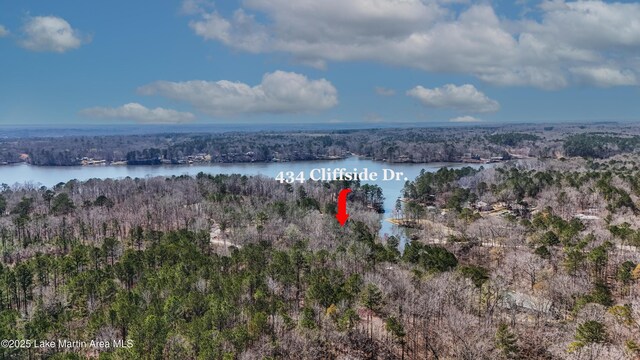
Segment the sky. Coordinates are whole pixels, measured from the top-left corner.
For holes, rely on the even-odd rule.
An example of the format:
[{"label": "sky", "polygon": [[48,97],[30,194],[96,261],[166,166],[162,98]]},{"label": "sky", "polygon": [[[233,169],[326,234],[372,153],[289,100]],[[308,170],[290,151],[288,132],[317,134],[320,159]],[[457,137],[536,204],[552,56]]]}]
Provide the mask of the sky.
[{"label": "sky", "polygon": [[459,124],[498,123],[632,121],[640,120],[640,2],[536,0],[496,1],[434,0],[292,0],[72,1],[0,1],[0,125],[189,124],[265,124],[286,123],[317,124],[347,123],[380,124],[406,123],[425,124],[449,122]]}]

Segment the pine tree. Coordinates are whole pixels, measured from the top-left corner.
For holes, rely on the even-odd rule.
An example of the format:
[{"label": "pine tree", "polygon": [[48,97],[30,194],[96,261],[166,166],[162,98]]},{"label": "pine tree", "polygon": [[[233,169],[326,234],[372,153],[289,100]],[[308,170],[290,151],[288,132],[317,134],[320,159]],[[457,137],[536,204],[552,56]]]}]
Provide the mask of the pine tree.
[{"label": "pine tree", "polygon": [[385,325],[385,329],[392,334],[393,337],[396,342],[401,345],[401,358],[404,359],[404,354],[405,340],[406,332],[402,323],[398,318],[392,316],[386,320]]},{"label": "pine tree", "polygon": [[379,311],[382,306],[383,300],[383,296],[381,292],[378,287],[373,284],[368,284],[364,290],[362,296],[361,301],[364,307],[368,310],[367,315],[367,321],[370,327],[370,336],[372,336],[372,313]]},{"label": "pine tree", "polygon": [[517,339],[516,335],[511,332],[508,327],[505,323],[500,323],[496,332],[495,338],[496,348],[499,349],[503,356],[508,359],[515,359],[518,351],[516,343]]},{"label": "pine tree", "polygon": [[578,326],[576,330],[575,339],[579,342],[583,344],[596,343],[602,343],[606,341],[607,335],[605,325],[599,322],[594,320],[590,320],[583,323]]}]

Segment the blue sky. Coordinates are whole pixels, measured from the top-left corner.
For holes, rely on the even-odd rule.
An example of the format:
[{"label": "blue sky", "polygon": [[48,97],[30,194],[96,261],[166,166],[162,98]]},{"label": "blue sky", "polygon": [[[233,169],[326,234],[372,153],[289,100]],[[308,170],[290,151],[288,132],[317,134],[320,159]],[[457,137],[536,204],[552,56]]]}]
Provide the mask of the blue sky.
[{"label": "blue sky", "polygon": [[640,76],[640,4],[633,2],[570,1],[527,1],[327,0],[161,1],[130,1],[88,2],[58,0],[54,2],[32,1],[4,1],[0,7],[0,125],[30,124],[219,123],[390,123],[493,122],[636,121],[640,108],[638,85]]}]

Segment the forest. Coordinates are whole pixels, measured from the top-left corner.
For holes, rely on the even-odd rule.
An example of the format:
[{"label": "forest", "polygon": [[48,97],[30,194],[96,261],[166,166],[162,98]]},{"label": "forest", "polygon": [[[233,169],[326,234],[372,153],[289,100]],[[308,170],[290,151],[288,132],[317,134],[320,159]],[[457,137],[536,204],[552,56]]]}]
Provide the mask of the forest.
[{"label": "forest", "polygon": [[[634,151],[633,135],[596,134],[576,126],[576,134],[560,139],[551,134],[527,136],[524,128],[496,137],[486,134],[481,141],[529,147],[540,156],[512,160],[477,169],[465,167],[426,172],[407,182],[393,214],[379,214],[376,210],[384,195],[377,186],[353,182],[308,182],[283,185],[271,178],[234,175],[209,175],[69,181],[49,188],[28,184],[0,185],[0,330],[2,339],[96,341],[133,346],[60,348],[2,347],[2,358],[101,359],[628,359],[640,357],[640,179],[640,158]],[[543,156],[542,142],[554,142],[554,150],[564,154],[566,143],[604,148],[607,156]],[[335,219],[337,193],[350,187],[347,224],[342,228]],[[381,221],[391,221],[406,229],[406,237],[380,235]],[[351,136],[349,131],[334,136]]]},{"label": "forest", "polygon": [[[480,303],[488,308],[479,311],[507,311],[504,315],[483,314],[501,323],[495,328],[496,345],[504,358],[547,358],[600,359],[637,358],[640,354],[640,298],[638,292],[640,267],[638,207],[640,196],[638,156],[626,154],[605,160],[595,159],[513,161],[504,165],[477,171],[470,168],[451,170],[444,168],[434,173],[422,173],[416,180],[405,184],[402,220],[416,230],[414,240],[404,252],[404,256],[415,247],[443,245],[455,254],[463,266],[457,265],[458,271],[480,289]],[[495,308],[489,310],[492,295]],[[472,357],[483,358],[480,352]]]},{"label": "forest", "polygon": [[[456,128],[438,127],[432,128],[301,131],[293,132],[280,131],[209,133],[167,133],[139,135],[109,135],[46,137],[28,137],[0,136],[0,164],[25,163],[42,166],[61,166],[105,164],[154,165],[165,164],[265,162],[316,160],[343,158],[354,155],[391,163],[418,163],[463,161],[478,162],[500,159],[535,157],[584,156],[605,157],[613,152],[603,152],[600,139],[589,135],[585,142],[580,135],[610,129],[604,125],[551,127],[539,125],[472,126],[462,133]],[[636,144],[628,140],[620,150],[628,153]],[[623,134],[628,134],[627,129],[617,128]]]},{"label": "forest", "polygon": [[15,137],[19,135],[3,136],[0,132],[0,164],[25,163],[42,166],[98,165],[107,164],[152,165],[167,164],[269,162],[318,160],[343,158],[354,155],[391,163],[468,162],[488,162],[492,159],[581,157],[604,158],[636,151],[640,145],[640,127],[633,125],[605,124],[584,125],[489,125],[470,127],[463,132],[456,128],[445,127],[397,129],[326,130],[289,132],[282,131],[207,133],[169,133],[126,135],[67,135],[59,137]]}]

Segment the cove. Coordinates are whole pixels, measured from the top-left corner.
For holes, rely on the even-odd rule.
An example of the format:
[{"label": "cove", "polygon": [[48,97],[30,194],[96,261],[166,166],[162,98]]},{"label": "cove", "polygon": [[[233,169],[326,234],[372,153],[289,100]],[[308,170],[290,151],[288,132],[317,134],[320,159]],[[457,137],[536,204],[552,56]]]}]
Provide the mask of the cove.
[{"label": "cove", "polygon": [[[201,172],[211,174],[238,174],[250,176],[261,175],[274,178],[282,171],[304,172],[307,178],[314,169],[326,168],[366,169],[370,172],[383,173],[385,169],[390,169],[396,172],[402,172],[407,179],[414,180],[423,169],[428,172],[434,172],[443,167],[458,168],[469,166],[476,168],[482,166],[477,164],[443,163],[416,164],[412,163],[390,163],[378,162],[353,156],[346,159],[294,162],[248,163],[220,164],[165,165],[149,166],[131,166],[123,165],[109,166],[105,165],[99,166],[42,167],[23,164],[0,166],[0,184],[30,184],[34,186],[44,186],[51,187],[61,182],[66,182],[74,179],[84,181],[93,178],[103,179],[108,178],[140,178],[160,176],[189,175],[194,176]],[[401,239],[401,243],[405,242],[404,230],[393,224],[383,220],[386,217],[390,217],[394,209],[397,198],[401,196],[405,181],[363,181],[362,183],[374,184],[380,186],[385,198],[383,206],[385,211],[381,223],[380,236],[395,235]]]}]

